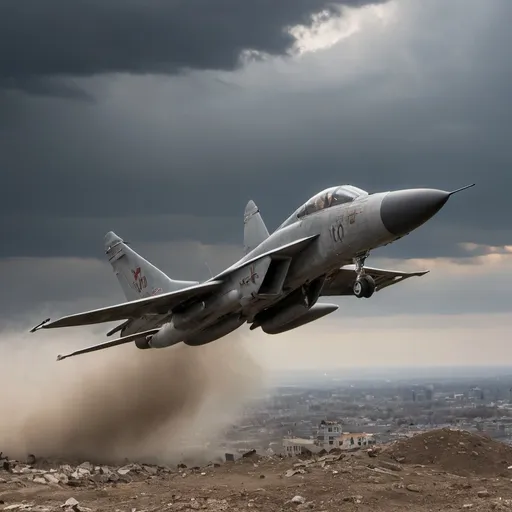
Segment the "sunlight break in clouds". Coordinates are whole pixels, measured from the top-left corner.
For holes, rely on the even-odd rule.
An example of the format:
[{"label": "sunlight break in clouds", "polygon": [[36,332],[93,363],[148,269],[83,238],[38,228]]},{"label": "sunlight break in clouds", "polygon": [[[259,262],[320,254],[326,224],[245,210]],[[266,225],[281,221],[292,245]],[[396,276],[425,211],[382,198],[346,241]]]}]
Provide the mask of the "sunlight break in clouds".
[{"label": "sunlight break in clouds", "polygon": [[310,28],[302,25],[291,28],[290,32],[297,40],[294,50],[300,55],[306,53],[314,52],[327,49],[335,45],[341,41],[365,29],[368,24],[376,22],[384,25],[395,19],[396,15],[396,5],[394,1],[383,5],[372,5],[356,8],[345,7],[341,6],[339,16],[335,17],[329,17],[327,12],[323,12],[318,14],[313,17],[314,22]]}]

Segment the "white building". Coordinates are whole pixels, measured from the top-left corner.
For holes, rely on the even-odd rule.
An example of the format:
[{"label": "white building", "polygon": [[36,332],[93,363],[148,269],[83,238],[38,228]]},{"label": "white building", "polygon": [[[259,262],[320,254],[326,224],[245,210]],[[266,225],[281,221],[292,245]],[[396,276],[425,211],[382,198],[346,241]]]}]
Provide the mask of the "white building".
[{"label": "white building", "polygon": [[322,420],[319,426],[317,433],[317,443],[327,450],[334,447],[338,447],[337,439],[338,439],[342,432],[342,427],[339,422]]},{"label": "white building", "polygon": [[292,437],[285,437],[283,440],[283,450],[285,455],[290,456],[296,456],[302,454],[306,450],[314,454],[323,450],[328,451],[336,448],[344,450],[349,450],[368,447],[375,444],[375,439],[373,434],[361,433],[343,433],[342,427],[339,422],[322,420],[320,424],[315,439],[308,439]]},{"label": "white building", "polygon": [[284,455],[291,456],[296,456],[302,454],[304,449],[305,449],[313,453],[320,452],[321,448],[315,445],[314,439],[292,438],[283,438],[283,445]]},{"label": "white building", "polygon": [[348,450],[360,448],[364,448],[375,444],[375,439],[373,434],[361,433],[344,433],[337,439],[338,443],[338,447],[343,450]]}]

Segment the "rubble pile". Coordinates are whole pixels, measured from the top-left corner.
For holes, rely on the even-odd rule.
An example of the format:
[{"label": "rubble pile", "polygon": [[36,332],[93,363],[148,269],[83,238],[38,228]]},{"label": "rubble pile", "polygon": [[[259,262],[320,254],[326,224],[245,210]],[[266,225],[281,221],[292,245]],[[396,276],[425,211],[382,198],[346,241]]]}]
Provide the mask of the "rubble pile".
[{"label": "rubble pile", "polygon": [[[60,464],[46,460],[38,461],[33,455],[29,455],[26,462],[22,462],[4,457],[0,452],[0,467],[3,471],[11,474],[10,479],[17,478],[18,483],[29,482],[42,485],[63,485],[71,487],[94,486],[98,484],[130,483],[134,480],[142,480],[171,472],[170,468],[159,466],[141,465],[132,463],[116,468],[104,465],[94,465],[88,461],[75,466],[68,464]],[[6,480],[0,477],[0,483]]]},{"label": "rubble pile", "polygon": [[[123,461],[123,466],[102,465],[89,462],[73,463],[40,459],[30,455],[24,463],[0,455],[0,510],[31,512],[141,512],[204,510],[210,512],[262,510],[266,512],[303,511],[331,512],[341,510],[380,511],[429,512],[433,510],[512,510],[511,469],[500,461],[512,461],[512,449],[488,438],[460,431],[445,429],[417,436],[408,440],[351,452],[334,451],[324,454],[303,453],[299,458],[255,453],[254,449],[223,464],[213,463],[203,467],[181,464],[171,467]],[[481,466],[499,468],[506,474],[491,478],[478,473],[467,461],[477,460]],[[458,475],[469,468],[470,475]],[[435,466],[431,465],[429,457],[433,458]]]},{"label": "rubble pile", "polygon": [[384,447],[381,453],[390,456],[399,463],[414,464],[433,464],[451,473],[462,476],[476,475],[487,476],[512,476],[512,470],[508,469],[512,464],[512,447],[494,440],[484,435],[480,435],[457,429],[443,428],[416,435],[406,440],[401,440]]},{"label": "rubble pile", "polygon": [[[303,461],[298,462],[293,464],[293,468],[287,470],[284,476],[288,478],[298,474],[305,474],[309,472],[314,468],[319,467],[317,468],[328,469],[336,462],[340,461],[345,457],[341,454],[330,454]],[[337,475],[339,471],[333,468],[332,473]]]}]

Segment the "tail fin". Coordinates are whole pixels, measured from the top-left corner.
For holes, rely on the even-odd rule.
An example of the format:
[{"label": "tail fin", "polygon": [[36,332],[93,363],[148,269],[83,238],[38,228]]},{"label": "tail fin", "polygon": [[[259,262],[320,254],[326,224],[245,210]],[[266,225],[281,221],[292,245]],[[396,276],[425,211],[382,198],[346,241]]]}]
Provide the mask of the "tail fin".
[{"label": "tail fin", "polygon": [[198,283],[186,281],[176,281],[170,278],[163,272],[157,268],[133,250],[118,236],[111,231],[106,234],[104,239],[105,251],[123,291],[128,301],[135,300],[153,295],[174,291]]},{"label": "tail fin", "polygon": [[244,253],[247,254],[264,241],[270,235],[261,216],[259,210],[254,201],[250,200],[246,206],[244,214]]}]

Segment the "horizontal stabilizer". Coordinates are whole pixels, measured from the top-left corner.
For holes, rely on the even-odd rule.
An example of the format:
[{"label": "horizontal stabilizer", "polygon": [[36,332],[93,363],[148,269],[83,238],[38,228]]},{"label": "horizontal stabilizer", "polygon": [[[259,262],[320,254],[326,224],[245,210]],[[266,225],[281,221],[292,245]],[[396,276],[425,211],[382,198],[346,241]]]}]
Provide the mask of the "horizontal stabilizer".
[{"label": "horizontal stabilizer", "polygon": [[[336,271],[328,277],[322,289],[321,296],[334,296],[353,295],[353,291],[352,286],[357,276],[356,272],[355,265],[346,265]],[[371,276],[374,280],[376,285],[376,291],[379,291],[387,287],[403,281],[411,277],[421,277],[430,271],[407,272],[379,269],[365,266],[364,269],[366,274]]]},{"label": "horizontal stabilizer", "polygon": [[170,313],[173,308],[188,300],[202,298],[210,294],[219,287],[222,283],[218,281],[209,281],[202,284],[193,286],[176,291],[127,302],[121,304],[93,310],[87,312],[70,315],[49,323],[49,318],[32,329],[31,332],[41,329],[67,327],[96,324],[101,323],[124,320],[131,318],[139,318],[145,315],[164,315]]},{"label": "horizontal stabilizer", "polygon": [[108,348],[132,342],[138,339],[155,334],[160,330],[158,329],[153,329],[138,333],[99,344],[87,347],[65,355],[59,355],[57,358],[57,362],[67,358],[74,356],[97,351]]}]

